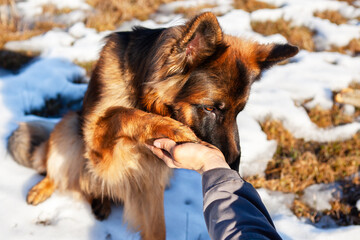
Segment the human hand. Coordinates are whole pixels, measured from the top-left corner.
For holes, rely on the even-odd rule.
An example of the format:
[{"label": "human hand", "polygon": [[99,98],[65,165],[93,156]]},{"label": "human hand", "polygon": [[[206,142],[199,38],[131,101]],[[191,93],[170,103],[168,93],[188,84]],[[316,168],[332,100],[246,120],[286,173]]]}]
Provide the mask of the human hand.
[{"label": "human hand", "polygon": [[153,146],[148,145],[148,148],[157,156],[161,159],[171,168],[183,168],[197,171],[201,174],[206,171],[211,169],[218,168],[230,168],[226,162],[224,157],[221,151],[215,147],[209,144],[204,142],[200,143],[186,143],[178,144],[172,140],[167,138],[162,138],[154,141]]}]

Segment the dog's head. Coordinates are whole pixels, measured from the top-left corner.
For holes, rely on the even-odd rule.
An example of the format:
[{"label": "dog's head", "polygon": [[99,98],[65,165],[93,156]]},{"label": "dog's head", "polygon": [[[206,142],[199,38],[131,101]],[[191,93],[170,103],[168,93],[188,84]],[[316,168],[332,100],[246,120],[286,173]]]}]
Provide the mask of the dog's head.
[{"label": "dog's head", "polygon": [[281,61],[293,56],[298,52],[298,48],[287,44],[282,45],[276,44],[264,45],[223,34],[215,16],[210,13],[204,13],[189,21],[186,25],[165,29],[156,42],[156,49],[152,56],[151,69],[146,76],[147,81],[144,91],[144,105],[147,110],[163,115],[167,115],[191,127],[199,138],[216,146],[222,151],[228,163],[232,165],[232,169],[237,169],[240,157],[239,135],[236,120],[238,113],[244,109],[249,95],[251,84],[261,76],[262,71]]}]

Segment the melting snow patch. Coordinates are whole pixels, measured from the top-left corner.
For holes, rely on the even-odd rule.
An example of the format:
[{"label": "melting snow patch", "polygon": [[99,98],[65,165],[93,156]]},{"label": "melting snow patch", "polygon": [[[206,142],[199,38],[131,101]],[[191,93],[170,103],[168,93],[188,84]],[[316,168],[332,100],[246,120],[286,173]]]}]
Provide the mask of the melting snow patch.
[{"label": "melting snow patch", "polygon": [[337,11],[346,17],[355,18],[360,16],[360,9],[349,5],[344,2],[323,0],[317,1],[305,0],[261,0],[263,1],[280,7],[276,9],[262,9],[255,11],[251,14],[251,21],[275,21],[281,18],[287,21],[291,21],[291,24],[299,26],[305,26],[315,31],[316,35],[315,39],[319,50],[328,49],[333,45],[336,46],[345,46],[354,38],[359,38],[360,34],[359,27],[349,24],[343,24],[339,25],[332,23],[326,19],[321,19],[314,16],[314,12],[329,10]]},{"label": "melting snow patch", "polygon": [[293,215],[290,209],[293,203],[295,196],[294,194],[290,193],[284,193],[276,191],[272,191],[262,188],[261,188],[257,190],[261,198],[267,209],[272,216],[277,216],[275,215],[283,214],[288,216],[292,216]]},{"label": "melting snow patch", "polygon": [[264,170],[266,169],[268,161],[271,160],[276,150],[277,144],[275,140],[267,140],[267,136],[261,129],[259,123],[249,116],[246,112],[243,112],[238,115],[237,120],[238,128],[240,137],[241,151],[241,157],[240,172],[241,176],[245,177],[255,175],[264,175]]},{"label": "melting snow patch", "polygon": [[342,194],[341,188],[339,184],[333,183],[329,184],[315,184],[308,187],[304,190],[304,195],[302,196],[302,200],[311,207],[317,210],[318,211],[330,210],[331,208],[330,202],[333,201],[338,200],[341,198]]}]

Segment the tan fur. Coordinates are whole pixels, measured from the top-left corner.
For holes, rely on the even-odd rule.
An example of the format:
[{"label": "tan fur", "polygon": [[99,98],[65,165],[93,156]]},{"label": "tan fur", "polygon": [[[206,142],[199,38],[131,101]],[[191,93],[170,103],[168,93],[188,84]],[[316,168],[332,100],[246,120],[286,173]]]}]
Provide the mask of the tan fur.
[{"label": "tan fur", "polygon": [[79,133],[79,123],[78,114],[71,112],[66,115],[56,126],[49,139],[49,146],[47,154],[47,176],[52,179],[57,189],[62,190],[71,190],[80,191],[79,180],[81,172],[85,165],[85,159],[83,156],[84,146],[83,141]]},{"label": "tan fur", "polygon": [[18,128],[13,132],[9,139],[8,143],[8,147],[9,151],[16,162],[27,167],[33,168],[40,173],[46,173],[46,158],[44,157],[47,150],[47,145],[46,141],[49,137],[51,131],[55,124],[43,121],[31,121],[26,123],[20,123]]},{"label": "tan fur", "polygon": [[27,203],[34,205],[37,205],[42,202],[49,198],[51,196],[55,189],[55,186],[52,179],[51,178],[47,176],[37,184],[28,192],[27,199]]}]

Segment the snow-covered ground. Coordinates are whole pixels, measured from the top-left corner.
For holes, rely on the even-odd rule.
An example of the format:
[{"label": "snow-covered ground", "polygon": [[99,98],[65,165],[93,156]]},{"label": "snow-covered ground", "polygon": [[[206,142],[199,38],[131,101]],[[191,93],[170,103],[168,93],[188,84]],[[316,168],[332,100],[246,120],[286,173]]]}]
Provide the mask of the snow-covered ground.
[{"label": "snow-covered ground", "polygon": [[[43,106],[46,98],[54,98],[59,94],[69,99],[77,99],[83,95],[86,89],[86,84],[75,84],[70,81],[76,77],[85,75],[85,70],[75,65],[71,61],[95,61],[103,43],[102,39],[110,32],[97,33],[94,29],[87,29],[81,21],[83,14],[92,8],[81,0],[62,1],[50,0],[30,0],[17,3],[19,11],[24,18],[33,19],[40,14],[41,6],[46,3],[56,4],[60,8],[67,7],[75,10],[62,18],[72,20],[71,27],[65,30],[54,29],[42,35],[23,41],[6,43],[5,48],[12,50],[30,50],[41,52],[40,58],[34,60],[16,74],[0,69],[0,157],[0,239],[139,239],[138,235],[127,231],[122,221],[122,207],[115,206],[108,220],[101,222],[95,220],[88,204],[65,193],[55,193],[50,199],[36,207],[27,205],[25,199],[28,190],[42,178],[32,170],[17,165],[6,152],[7,137],[16,127],[18,121],[26,121],[37,117],[24,113]],[[276,141],[268,141],[258,122],[268,118],[279,120],[295,137],[321,142],[348,139],[360,129],[360,123],[356,122],[328,129],[321,129],[311,122],[304,108],[295,104],[308,99],[314,99],[306,104],[308,108],[319,105],[326,109],[332,106],[332,92],[347,87],[350,82],[360,82],[360,57],[352,57],[338,53],[301,51],[290,63],[273,68],[264,74],[262,80],[254,84],[247,107],[237,118],[240,136],[242,152],[241,175],[246,176],[262,174],[276,149]],[[347,44],[351,39],[360,37],[360,21],[351,21],[347,24],[337,25],[313,16],[313,12],[320,10],[335,10],[351,18],[360,17],[360,8],[351,6],[344,2],[324,0],[262,0],[280,7],[276,9],[259,10],[252,13],[232,9],[231,5],[232,1],[202,1],[191,0],[164,5],[146,21],[133,20],[122,24],[118,30],[128,30],[135,24],[153,28],[180,24],[186,22],[181,15],[172,13],[177,6],[191,6],[204,3],[214,3],[218,5],[216,11],[225,14],[218,19],[225,33],[254,39],[261,42],[286,42],[285,38],[280,35],[265,37],[251,31],[250,21],[284,18],[298,25],[303,25],[317,31],[316,44],[325,50],[331,45],[342,46]],[[167,239],[209,239],[202,214],[201,177],[196,173],[185,170],[176,170],[170,187],[165,193],[165,212],[167,232]],[[294,198],[294,194],[284,194],[259,188],[259,193],[272,216],[279,232],[284,239],[358,239],[360,235],[360,226],[338,227],[327,229],[317,228],[294,216],[289,209]],[[320,209],[327,208],[333,194],[331,186],[315,185],[308,188],[304,195],[308,204]],[[345,106],[349,114],[355,110],[352,106]]]}]

